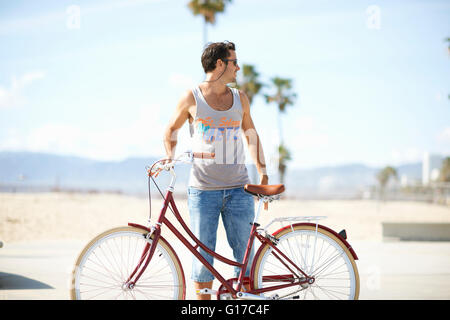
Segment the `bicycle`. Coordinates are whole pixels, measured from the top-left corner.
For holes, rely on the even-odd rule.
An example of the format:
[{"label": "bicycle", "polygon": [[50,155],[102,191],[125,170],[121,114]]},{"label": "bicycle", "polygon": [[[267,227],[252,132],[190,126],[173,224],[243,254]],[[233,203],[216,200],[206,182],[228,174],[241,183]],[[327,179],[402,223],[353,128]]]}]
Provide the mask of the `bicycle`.
[{"label": "bicycle", "polygon": [[[262,205],[279,199],[285,185],[246,185],[245,190],[258,198],[258,203],[247,246],[247,250],[242,262],[236,262],[212,251],[197,239],[183,220],[176,206],[173,195],[176,178],[174,167],[179,162],[192,163],[194,158],[213,159],[215,154],[185,152],[171,161],[160,160],[154,163],[148,171],[149,177],[156,177],[163,169],[171,173],[171,180],[165,196],[163,207],[156,222],[148,227],[133,223],[103,232],[88,243],[78,256],[72,275],[71,299],[186,299],[186,283],[182,264],[173,248],[161,234],[163,224],[180,240],[187,249],[207,267],[221,284],[218,290],[206,289],[198,290],[197,294],[215,294],[217,299],[358,299],[360,284],[358,271],[355,261],[358,257],[348,242],[345,229],[338,233],[317,222],[325,217],[304,216],[276,218],[263,228],[257,223]],[[215,258],[229,265],[240,267],[241,271],[238,278],[225,279],[198,251],[199,246]],[[195,244],[191,244],[173,225],[166,217],[166,213],[169,208],[188,235]],[[254,256],[249,278],[244,276],[248,264],[250,250],[256,238],[262,243]],[[272,234],[267,231],[268,227],[277,221],[283,226]],[[245,292],[245,286],[250,288]]]}]

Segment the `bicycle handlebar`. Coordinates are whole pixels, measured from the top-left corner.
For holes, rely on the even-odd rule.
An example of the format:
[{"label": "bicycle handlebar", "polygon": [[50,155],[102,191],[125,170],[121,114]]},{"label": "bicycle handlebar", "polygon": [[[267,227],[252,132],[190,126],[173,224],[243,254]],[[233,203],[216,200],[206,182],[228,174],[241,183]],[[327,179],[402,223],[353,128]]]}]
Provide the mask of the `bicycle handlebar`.
[{"label": "bicycle handlebar", "polygon": [[193,158],[212,159],[216,158],[215,157],[215,153],[196,152],[191,153],[193,154]]},{"label": "bicycle handlebar", "polygon": [[[177,161],[180,161],[186,163],[193,163],[194,158],[203,159],[215,159],[215,153],[199,152],[186,151],[173,159],[162,159],[155,162],[147,171],[150,176],[157,177],[162,170],[168,171],[172,169]],[[160,162],[165,162],[164,164]]]}]

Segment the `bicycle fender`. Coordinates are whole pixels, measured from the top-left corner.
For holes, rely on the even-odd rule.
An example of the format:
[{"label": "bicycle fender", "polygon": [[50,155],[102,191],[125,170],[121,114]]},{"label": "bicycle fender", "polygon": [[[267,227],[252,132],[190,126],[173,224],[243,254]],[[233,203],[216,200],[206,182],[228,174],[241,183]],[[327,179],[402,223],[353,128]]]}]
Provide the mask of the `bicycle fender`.
[{"label": "bicycle fender", "polygon": [[145,230],[145,231],[150,232],[150,229],[149,228],[138,224],[132,223],[128,223],[128,227],[129,226]]},{"label": "bicycle fender", "polygon": [[[325,230],[331,233],[335,236],[345,245],[352,255],[354,259],[354,260],[358,260],[358,256],[356,254],[354,250],[351,246],[347,241],[347,240],[343,238],[340,234],[333,230],[325,226],[318,224],[317,227],[321,229]],[[291,228],[291,225],[288,225],[274,232],[272,235],[276,237],[278,233],[279,233],[286,229]],[[294,228],[294,226],[303,225],[316,227],[316,223],[297,223],[292,225]]]}]

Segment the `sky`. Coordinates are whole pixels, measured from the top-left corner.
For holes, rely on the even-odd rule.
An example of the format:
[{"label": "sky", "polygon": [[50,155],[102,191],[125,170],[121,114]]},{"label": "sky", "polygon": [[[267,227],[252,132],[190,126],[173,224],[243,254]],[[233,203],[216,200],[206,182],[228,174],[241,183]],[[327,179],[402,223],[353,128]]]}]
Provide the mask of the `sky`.
[{"label": "sky", "polygon": [[[356,163],[379,167],[421,161],[425,152],[450,156],[450,52],[445,38],[450,37],[450,1],[439,0],[339,1],[233,0],[217,18],[216,24],[207,26],[207,41],[234,41],[239,64],[252,64],[260,74],[260,80],[269,85],[274,76],[292,79],[296,100],[282,116],[282,130],[285,142],[292,155],[289,167],[308,168]],[[200,60],[203,47],[203,18],[192,14],[185,0],[127,0],[17,1],[0,0],[0,151],[34,151],[118,161],[132,157],[160,157],[164,156],[163,133],[181,95],[205,79]],[[251,113],[268,162],[275,159],[278,140],[277,106],[266,102],[261,94],[252,102]],[[178,152],[189,149],[188,128],[186,124],[179,133]],[[266,86],[263,93],[271,93],[272,87]]]}]

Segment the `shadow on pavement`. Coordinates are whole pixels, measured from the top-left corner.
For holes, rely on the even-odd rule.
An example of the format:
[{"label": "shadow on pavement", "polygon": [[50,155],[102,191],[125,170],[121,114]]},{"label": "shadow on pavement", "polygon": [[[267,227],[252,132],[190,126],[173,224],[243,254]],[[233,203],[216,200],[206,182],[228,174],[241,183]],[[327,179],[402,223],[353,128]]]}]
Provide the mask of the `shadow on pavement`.
[{"label": "shadow on pavement", "polygon": [[42,282],[22,276],[14,274],[0,272],[0,290],[28,289],[52,289],[54,288]]}]

